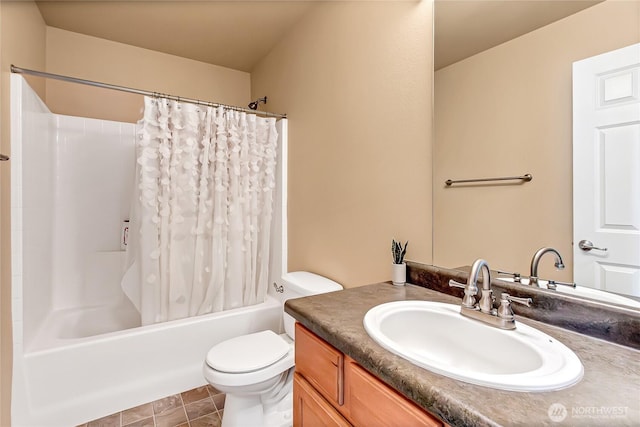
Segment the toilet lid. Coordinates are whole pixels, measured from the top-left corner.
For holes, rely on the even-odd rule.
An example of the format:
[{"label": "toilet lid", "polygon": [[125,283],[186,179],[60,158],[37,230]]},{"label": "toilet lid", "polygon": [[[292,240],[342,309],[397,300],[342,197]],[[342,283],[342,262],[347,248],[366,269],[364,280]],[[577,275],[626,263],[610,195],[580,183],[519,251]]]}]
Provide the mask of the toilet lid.
[{"label": "toilet lid", "polygon": [[206,363],[212,368],[219,371],[231,373],[237,373],[254,371],[263,368],[272,364],[279,360],[288,353],[291,347],[286,341],[272,331],[268,330],[260,332],[241,336],[227,340],[216,345],[209,350],[206,357]]}]

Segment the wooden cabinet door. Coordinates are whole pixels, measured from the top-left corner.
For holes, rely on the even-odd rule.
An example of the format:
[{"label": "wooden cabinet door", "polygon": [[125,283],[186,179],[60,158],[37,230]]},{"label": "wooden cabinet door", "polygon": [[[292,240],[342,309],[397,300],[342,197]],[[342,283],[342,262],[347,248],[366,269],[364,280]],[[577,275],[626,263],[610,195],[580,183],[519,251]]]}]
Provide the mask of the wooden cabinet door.
[{"label": "wooden cabinet door", "polygon": [[343,364],[344,358],[343,354],[321,339],[298,323],[296,323],[295,338],[295,360],[296,372],[300,374],[326,399],[334,405],[339,406],[343,404]]},{"label": "wooden cabinet door", "polygon": [[347,427],[351,426],[300,374],[294,373],[294,403],[293,426],[296,427]]},{"label": "wooden cabinet door", "polygon": [[345,359],[345,405],[348,409],[349,419],[355,426],[378,427],[398,426],[409,427],[417,426],[422,427],[442,427],[444,423],[426,412],[375,377],[358,365],[350,358]]}]

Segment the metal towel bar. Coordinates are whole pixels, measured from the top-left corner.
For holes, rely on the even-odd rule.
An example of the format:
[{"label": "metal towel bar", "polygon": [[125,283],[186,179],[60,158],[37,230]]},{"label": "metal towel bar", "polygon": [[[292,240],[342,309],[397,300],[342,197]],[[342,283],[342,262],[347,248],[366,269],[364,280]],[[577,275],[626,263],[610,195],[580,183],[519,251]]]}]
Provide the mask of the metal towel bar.
[{"label": "metal towel bar", "polygon": [[487,182],[495,181],[516,180],[521,180],[525,182],[531,181],[534,177],[530,174],[526,174],[522,176],[503,177],[487,178],[474,179],[458,180],[449,180],[451,179],[445,181],[446,186],[451,186],[452,184],[461,183]]}]

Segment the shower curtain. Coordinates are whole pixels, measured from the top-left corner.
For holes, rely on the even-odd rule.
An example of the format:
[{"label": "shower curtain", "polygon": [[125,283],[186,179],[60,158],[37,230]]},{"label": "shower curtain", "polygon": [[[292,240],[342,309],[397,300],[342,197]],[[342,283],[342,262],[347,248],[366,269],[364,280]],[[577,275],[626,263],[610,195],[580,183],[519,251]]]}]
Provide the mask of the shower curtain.
[{"label": "shower curtain", "polygon": [[122,282],[123,290],[140,311],[143,325],[235,308],[263,302],[267,292],[272,202],[275,184],[277,132],[274,118],[263,118],[221,107],[208,107],[157,98],[145,97],[144,117],[139,123],[137,142],[136,185],[130,220],[129,241],[127,249],[128,269]]}]

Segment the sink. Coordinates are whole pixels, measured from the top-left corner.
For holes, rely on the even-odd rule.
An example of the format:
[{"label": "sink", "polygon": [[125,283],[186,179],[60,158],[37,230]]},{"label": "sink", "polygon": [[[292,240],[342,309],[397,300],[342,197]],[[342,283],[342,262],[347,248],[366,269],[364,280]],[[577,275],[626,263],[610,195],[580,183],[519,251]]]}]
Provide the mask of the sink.
[{"label": "sink", "polygon": [[[574,288],[557,284],[557,288],[555,291],[570,295],[589,298],[598,301],[602,302],[618,304],[636,308],[640,308],[640,302],[626,297],[597,289],[581,286],[579,285]],[[499,277],[496,279],[509,282],[514,282],[513,277]],[[543,280],[539,280],[539,282],[541,289],[547,289],[547,281]],[[528,286],[529,282],[528,278],[522,278],[521,283]]]},{"label": "sink", "polygon": [[426,301],[398,301],[378,305],[369,310],[364,317],[364,327],[371,338],[387,350],[427,370],[458,380],[478,385],[504,390],[525,392],[558,390],[569,387],[579,382],[583,375],[583,365],[574,352],[554,338],[530,326],[518,322],[516,330],[503,330],[460,315],[460,305]]}]

